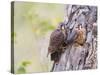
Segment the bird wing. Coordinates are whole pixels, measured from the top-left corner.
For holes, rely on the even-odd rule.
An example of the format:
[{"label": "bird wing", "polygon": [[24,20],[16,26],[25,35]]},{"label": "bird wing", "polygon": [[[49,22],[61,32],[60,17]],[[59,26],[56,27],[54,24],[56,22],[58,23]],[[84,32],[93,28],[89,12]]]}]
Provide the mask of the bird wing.
[{"label": "bird wing", "polygon": [[56,30],[53,32],[52,33],[50,37],[50,45],[55,46],[59,46],[64,40],[64,35],[62,31],[60,30]]}]

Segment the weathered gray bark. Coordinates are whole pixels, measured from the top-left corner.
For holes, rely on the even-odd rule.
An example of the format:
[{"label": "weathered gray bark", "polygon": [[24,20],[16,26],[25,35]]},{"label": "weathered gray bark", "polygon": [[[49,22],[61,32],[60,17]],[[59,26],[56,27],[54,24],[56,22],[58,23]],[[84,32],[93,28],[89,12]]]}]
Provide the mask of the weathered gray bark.
[{"label": "weathered gray bark", "polygon": [[[54,64],[54,67],[52,71],[59,71],[74,70],[90,69],[94,69],[97,68],[97,25],[92,25],[97,22],[97,7],[95,6],[90,6],[74,5],[67,5],[66,12],[67,10],[65,19],[64,23],[67,25],[65,26],[68,31],[68,36],[65,41],[66,42],[69,44],[67,45],[64,53],[62,53],[61,57],[58,64]],[[86,40],[84,44],[85,45],[80,46],[82,45],[76,46],[74,42],[73,43],[74,38],[73,40],[75,34],[74,29],[79,23],[83,25],[82,26],[86,29],[86,34],[83,34],[86,36]]]}]

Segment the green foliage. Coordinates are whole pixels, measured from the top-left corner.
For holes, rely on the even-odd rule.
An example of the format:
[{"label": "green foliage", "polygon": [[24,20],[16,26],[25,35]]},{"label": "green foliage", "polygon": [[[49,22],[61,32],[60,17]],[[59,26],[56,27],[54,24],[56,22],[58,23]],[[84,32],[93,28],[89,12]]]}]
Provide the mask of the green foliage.
[{"label": "green foliage", "polygon": [[18,69],[17,68],[17,73],[20,73],[18,74],[22,73],[26,73],[26,70],[27,66],[31,64],[31,62],[29,61],[23,61],[20,65]]},{"label": "green foliage", "polygon": [[23,61],[22,64],[23,67],[26,67],[32,63],[29,61]]},{"label": "green foliage", "polygon": [[33,27],[33,32],[37,34],[38,35],[43,35],[47,33],[49,31],[55,29],[55,27],[47,20],[43,20],[45,21],[40,21],[37,25]]},{"label": "green foliage", "polygon": [[26,71],[25,67],[22,67],[22,66],[18,68],[17,73],[19,74],[26,73]]},{"label": "green foliage", "polygon": [[[19,26],[26,24],[27,25],[33,28],[32,29],[32,30],[34,34],[39,35],[46,35],[44,34],[48,33],[48,31],[54,30],[57,25],[62,19],[63,18],[60,10],[62,10],[62,5],[53,4],[49,4],[48,2],[48,4],[34,3],[19,3],[21,4],[16,3],[15,6],[16,6],[15,15],[15,22],[16,24],[20,24]],[[55,19],[55,21],[51,21],[54,19]]]}]

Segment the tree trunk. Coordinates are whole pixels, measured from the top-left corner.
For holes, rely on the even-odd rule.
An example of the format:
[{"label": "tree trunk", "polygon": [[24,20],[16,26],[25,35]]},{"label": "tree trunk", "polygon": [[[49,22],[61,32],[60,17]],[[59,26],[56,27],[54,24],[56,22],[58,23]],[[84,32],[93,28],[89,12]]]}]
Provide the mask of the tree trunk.
[{"label": "tree trunk", "polygon": [[[64,53],[62,53],[61,57],[58,64],[53,63],[55,64],[54,65],[52,69],[52,71],[59,71],[74,70],[92,69],[96,69],[97,67],[97,24],[96,26],[97,22],[96,24],[97,20],[97,7],[95,6],[91,6],[75,5],[67,5],[66,8],[67,6],[66,11],[67,11],[66,14],[64,24],[65,22],[65,27],[68,33],[66,34],[68,35],[65,41],[66,42],[69,44],[67,45]],[[75,40],[73,39],[75,34],[74,30],[76,26],[77,27],[78,24],[82,24],[82,27],[84,27],[86,31],[86,34],[84,34],[85,36],[85,42],[83,45],[79,45],[77,47],[73,41]]]}]

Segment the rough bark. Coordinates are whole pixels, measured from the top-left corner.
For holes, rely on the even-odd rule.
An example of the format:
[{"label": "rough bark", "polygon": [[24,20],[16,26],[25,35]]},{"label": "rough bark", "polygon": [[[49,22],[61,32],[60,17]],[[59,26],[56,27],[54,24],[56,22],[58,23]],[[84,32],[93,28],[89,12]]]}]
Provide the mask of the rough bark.
[{"label": "rough bark", "polygon": [[[61,57],[58,64],[55,64],[54,62],[54,66],[52,70],[53,71],[59,71],[74,70],[92,69],[96,69],[97,67],[97,26],[98,25],[93,25],[94,23],[96,24],[97,20],[97,7],[95,6],[91,6],[75,5],[67,5],[66,11],[65,15],[66,13],[64,24],[65,22],[65,27],[68,32],[68,35],[65,41],[66,42],[69,44],[67,45],[64,53],[62,53]],[[75,39],[73,39],[75,34],[74,29],[79,23],[83,25],[82,26],[86,29],[86,34],[83,34],[87,37],[86,38],[84,45],[78,45],[77,47],[73,41]]]}]

